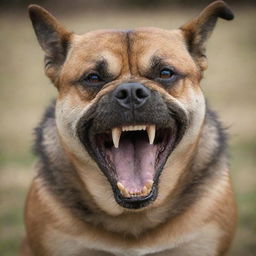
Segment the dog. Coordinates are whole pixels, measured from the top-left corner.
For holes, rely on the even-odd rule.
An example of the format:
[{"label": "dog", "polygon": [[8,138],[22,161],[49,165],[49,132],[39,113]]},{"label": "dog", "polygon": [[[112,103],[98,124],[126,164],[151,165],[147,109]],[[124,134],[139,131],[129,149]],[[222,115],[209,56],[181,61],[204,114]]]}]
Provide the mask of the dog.
[{"label": "dog", "polygon": [[83,35],[77,35],[67,30],[48,11],[37,5],[29,5],[29,13],[38,41],[45,54],[45,72],[55,86],[58,92],[57,99],[48,108],[36,132],[35,150],[39,159],[36,167],[37,171],[27,197],[25,212],[26,235],[21,255],[26,256],[113,256],[218,256],[226,254],[232,240],[236,224],[236,206],[230,179],[225,132],[215,113],[208,107],[200,86],[200,82],[207,67],[207,59],[205,53],[206,42],[214,28],[218,18],[233,20],[233,13],[224,1],[214,1],[201,12],[198,16],[176,30],[166,30],[150,27],[127,30],[104,30],[89,32]]}]

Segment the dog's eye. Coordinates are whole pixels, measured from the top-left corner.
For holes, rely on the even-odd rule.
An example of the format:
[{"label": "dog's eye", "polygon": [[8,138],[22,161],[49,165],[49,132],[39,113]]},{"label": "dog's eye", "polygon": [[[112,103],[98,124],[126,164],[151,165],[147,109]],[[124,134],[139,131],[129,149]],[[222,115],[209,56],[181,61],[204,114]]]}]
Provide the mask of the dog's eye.
[{"label": "dog's eye", "polygon": [[175,74],[173,70],[165,68],[161,70],[159,76],[161,79],[168,79],[172,78]]},{"label": "dog's eye", "polygon": [[92,83],[98,83],[102,81],[99,75],[98,75],[94,73],[90,73],[92,74],[88,74],[85,79],[86,81],[87,82],[94,84]]},{"label": "dog's eye", "polygon": [[81,85],[86,88],[89,89],[94,89],[98,90],[106,83],[106,79],[105,78],[103,79],[97,72],[93,71],[89,72],[91,73],[86,73],[77,81],[79,85]]}]

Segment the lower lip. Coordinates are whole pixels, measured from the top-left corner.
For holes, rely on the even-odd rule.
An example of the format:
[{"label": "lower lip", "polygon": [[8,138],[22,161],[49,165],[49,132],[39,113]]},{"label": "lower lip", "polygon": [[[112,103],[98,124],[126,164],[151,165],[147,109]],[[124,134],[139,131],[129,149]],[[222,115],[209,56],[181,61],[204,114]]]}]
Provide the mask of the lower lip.
[{"label": "lower lip", "polygon": [[125,208],[132,209],[139,209],[147,206],[151,202],[155,200],[157,196],[157,189],[155,185],[153,185],[152,188],[151,192],[146,196],[144,197],[131,197],[129,198],[123,197],[120,193],[118,189],[115,194],[117,202],[123,207]]}]

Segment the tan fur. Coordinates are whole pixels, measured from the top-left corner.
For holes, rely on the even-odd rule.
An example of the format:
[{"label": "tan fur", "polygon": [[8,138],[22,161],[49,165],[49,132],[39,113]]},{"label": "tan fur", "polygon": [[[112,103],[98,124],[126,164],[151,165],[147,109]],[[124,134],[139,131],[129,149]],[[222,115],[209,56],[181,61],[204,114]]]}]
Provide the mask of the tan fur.
[{"label": "tan fur", "polygon": [[[52,191],[48,189],[40,175],[34,178],[27,200],[25,217],[27,234],[22,256],[57,256],[61,255],[94,256],[142,256],[146,255],[165,256],[219,256],[226,252],[233,237],[236,218],[235,206],[226,157],[222,155],[212,171],[220,173],[202,184],[198,198],[190,207],[180,214],[171,217],[178,195],[190,178],[189,170],[192,159],[194,159],[194,169],[203,168],[207,163],[210,153],[209,149],[215,147],[218,139],[214,137],[217,131],[205,121],[206,106],[204,97],[200,87],[200,82],[205,65],[196,57],[189,53],[186,43],[186,32],[197,29],[194,21],[180,29],[170,31],[154,28],[142,28],[134,29],[130,37],[130,45],[127,45],[126,34],[122,31],[96,31],[81,35],[70,34],[51,16],[42,8],[33,6],[37,13],[42,12],[42,16],[55,27],[60,36],[68,36],[70,48],[63,64],[51,64],[46,69],[46,73],[55,84],[59,93],[56,104],[56,124],[52,125],[57,137],[53,139],[52,130],[47,130],[45,136],[45,146],[50,149],[57,146],[63,148],[52,152],[51,157],[55,162],[58,157],[54,154],[62,155],[60,159],[67,159],[76,169],[76,177],[70,177],[77,188],[83,192],[82,197],[97,214],[84,221],[76,217],[68,207],[64,207]],[[128,81],[139,81],[149,88],[158,91],[166,101],[173,102],[188,115],[193,112],[193,118],[184,136],[166,162],[158,184],[158,196],[154,202],[145,208],[136,211],[124,208],[115,201],[110,183],[78,139],[76,132],[77,123],[103,96],[111,92],[121,83]],[[167,63],[178,68],[185,77],[169,89],[165,89],[155,82],[145,78],[151,58],[155,55],[164,58]],[[76,81],[100,59],[105,59],[109,64],[108,68],[115,78],[112,82],[107,83],[96,95],[72,84]],[[200,18],[201,23],[212,13],[214,8],[210,7]],[[39,162],[37,169],[42,168]],[[218,0],[217,9],[221,5]]]},{"label": "tan fur", "polygon": [[[226,211],[233,211],[228,214],[229,218],[235,218],[235,213],[233,210],[233,202],[230,190],[230,182],[228,177],[216,185],[214,182],[208,186],[209,193],[185,214],[176,218],[171,221],[165,221],[164,225],[160,225],[156,228],[148,231],[137,238],[126,234],[125,239],[117,233],[112,231],[117,231],[115,221],[127,228],[146,221],[142,219],[149,218],[144,228],[148,228],[148,224],[152,213],[135,214],[135,218],[121,216],[107,219],[108,223],[114,227],[108,226],[106,232],[99,227],[85,224],[72,217],[67,210],[62,208],[59,204],[43,187],[39,179],[35,180],[30,193],[28,207],[31,213],[29,217],[28,234],[29,238],[37,255],[56,255],[50,250],[54,250],[56,244],[65,251],[69,248],[76,252],[83,251],[87,248],[100,250],[103,249],[110,252],[116,251],[117,255],[144,255],[144,253],[157,252],[158,250],[175,248],[180,244],[186,243],[185,249],[176,249],[175,253],[180,251],[185,255],[194,255],[189,249],[189,254],[185,254],[188,248],[196,248],[195,255],[208,255],[207,250],[211,247],[221,251],[230,243],[230,224],[225,222]],[[164,212],[168,206],[164,205],[156,209],[158,218],[163,218]],[[205,233],[201,234],[200,242],[195,243],[194,239],[198,239],[199,234],[197,230],[205,228]],[[128,248],[132,249],[133,253],[127,254],[125,253]],[[223,209],[223,201],[229,207]]]}]

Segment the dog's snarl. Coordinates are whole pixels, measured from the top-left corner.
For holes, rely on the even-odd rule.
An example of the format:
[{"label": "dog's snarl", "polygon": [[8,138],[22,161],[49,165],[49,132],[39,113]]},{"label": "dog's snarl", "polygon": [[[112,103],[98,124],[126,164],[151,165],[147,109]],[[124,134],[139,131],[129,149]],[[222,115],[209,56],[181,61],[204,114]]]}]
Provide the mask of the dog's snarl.
[{"label": "dog's snarl", "polygon": [[[133,102],[140,96],[128,96],[130,88],[134,88],[138,93],[144,88],[143,84],[129,83],[120,86],[113,92],[102,97],[95,107],[92,107],[78,123],[78,136],[88,151],[95,160],[110,182],[112,186],[117,202],[123,206],[129,208],[140,208],[147,205],[157,197],[157,185],[160,174],[167,159],[177,143],[180,141],[188,125],[188,118],[186,113],[173,103],[166,102],[157,91],[149,90],[147,99],[142,105],[138,106]],[[116,93],[120,91],[120,87],[125,95],[120,105],[120,97],[116,98]],[[123,101],[129,101],[129,107],[123,105]]]}]

